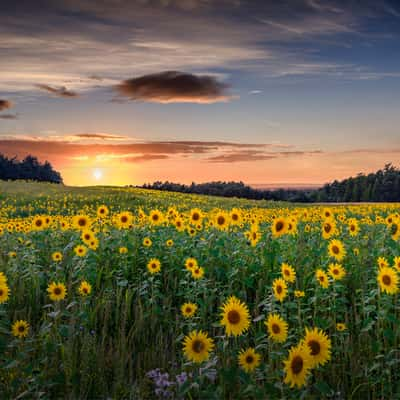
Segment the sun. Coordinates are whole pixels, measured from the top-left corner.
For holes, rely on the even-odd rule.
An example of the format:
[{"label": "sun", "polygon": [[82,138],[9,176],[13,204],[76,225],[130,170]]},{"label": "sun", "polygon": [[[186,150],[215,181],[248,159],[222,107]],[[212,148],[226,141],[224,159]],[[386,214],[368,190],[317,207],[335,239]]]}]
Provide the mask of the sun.
[{"label": "sun", "polygon": [[94,179],[98,181],[102,179],[103,175],[103,171],[100,169],[97,168],[93,170],[92,174]]}]

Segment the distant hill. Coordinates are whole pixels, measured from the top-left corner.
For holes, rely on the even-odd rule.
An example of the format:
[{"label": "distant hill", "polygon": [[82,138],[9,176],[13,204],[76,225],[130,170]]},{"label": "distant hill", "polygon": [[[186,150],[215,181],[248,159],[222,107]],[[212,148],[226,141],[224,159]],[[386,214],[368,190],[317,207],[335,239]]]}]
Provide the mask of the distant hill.
[{"label": "distant hill", "polygon": [[261,189],[252,187],[241,182],[222,182],[220,181],[187,185],[169,182],[164,182],[158,181],[151,184],[145,184],[140,187],[150,189],[171,191],[229,197],[235,197],[251,199],[259,199],[298,202],[310,203],[313,202],[400,202],[400,170],[391,164],[386,164],[382,170],[366,175],[360,173],[355,177],[350,177],[341,181],[335,181],[318,188]]},{"label": "distant hill", "polygon": [[30,155],[19,161],[15,158],[9,158],[1,154],[0,155],[0,180],[29,180],[47,182],[56,183],[58,184],[63,183],[60,173],[54,170],[51,164],[47,161],[40,163],[36,157]]}]

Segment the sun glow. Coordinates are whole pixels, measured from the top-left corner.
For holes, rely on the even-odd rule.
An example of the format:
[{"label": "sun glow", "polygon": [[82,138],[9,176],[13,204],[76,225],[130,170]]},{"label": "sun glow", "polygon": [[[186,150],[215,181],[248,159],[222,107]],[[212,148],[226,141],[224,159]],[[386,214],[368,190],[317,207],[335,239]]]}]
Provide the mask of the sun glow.
[{"label": "sun glow", "polygon": [[94,169],[92,174],[94,179],[98,181],[102,179],[103,175],[103,171],[100,169]]}]

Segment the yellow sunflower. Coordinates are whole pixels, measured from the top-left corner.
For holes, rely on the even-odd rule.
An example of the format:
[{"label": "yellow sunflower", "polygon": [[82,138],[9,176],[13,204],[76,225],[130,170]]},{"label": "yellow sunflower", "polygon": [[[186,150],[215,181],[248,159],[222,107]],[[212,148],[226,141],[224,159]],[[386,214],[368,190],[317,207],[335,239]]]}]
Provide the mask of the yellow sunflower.
[{"label": "yellow sunflower", "polygon": [[119,247],[119,254],[127,254],[128,252],[128,251],[127,247],[126,247],[122,246],[124,247]]},{"label": "yellow sunflower", "polygon": [[116,217],[116,221],[117,225],[120,229],[127,229],[131,227],[133,222],[133,215],[128,211],[122,211],[124,212],[120,212]]},{"label": "yellow sunflower", "polygon": [[88,229],[91,223],[90,219],[87,215],[81,214],[73,217],[73,225],[75,229],[80,230],[84,230]]},{"label": "yellow sunflower", "polygon": [[288,264],[284,263],[281,266],[281,273],[284,280],[290,283],[294,283],[296,279],[296,273],[293,267]]},{"label": "yellow sunflower", "polygon": [[190,302],[188,303],[184,303],[181,307],[181,311],[182,315],[186,318],[191,318],[196,313],[198,306],[195,304]]},{"label": "yellow sunflower", "polygon": [[86,229],[82,231],[81,237],[82,241],[86,244],[88,244],[92,241],[95,236],[94,234],[91,230],[87,229]]},{"label": "yellow sunflower", "polygon": [[351,236],[357,236],[359,232],[360,229],[358,221],[355,219],[353,218],[348,221],[348,229]]},{"label": "yellow sunflower", "polygon": [[294,296],[297,298],[305,297],[305,293],[304,291],[296,290],[294,292]]},{"label": "yellow sunflower", "polygon": [[74,249],[75,254],[80,257],[84,257],[86,255],[87,251],[87,247],[83,245],[77,245]]},{"label": "yellow sunflower", "polygon": [[330,360],[331,356],[331,341],[325,333],[321,330],[317,328],[310,330],[306,327],[306,333],[304,339],[304,344],[308,346],[310,350],[310,359],[312,368],[323,365]]},{"label": "yellow sunflower", "polygon": [[201,222],[203,218],[203,214],[201,210],[199,208],[195,208],[190,211],[190,223],[196,225]]},{"label": "yellow sunflower", "polygon": [[221,317],[222,315],[221,325],[225,326],[227,336],[237,336],[242,334],[247,331],[250,325],[250,316],[249,311],[247,305],[234,296],[231,296],[223,305],[221,308],[222,310]]},{"label": "yellow sunflower", "polygon": [[329,275],[335,280],[340,280],[344,278],[346,274],[346,270],[342,267],[342,265],[335,263],[331,263],[329,266]]},{"label": "yellow sunflower", "polygon": [[48,286],[47,291],[51,300],[54,301],[58,301],[62,300],[66,297],[67,291],[67,290],[64,284],[59,282],[57,283],[53,282]]},{"label": "yellow sunflower", "polygon": [[195,279],[201,279],[204,275],[204,268],[197,266],[191,270],[192,277]]},{"label": "yellow sunflower", "polygon": [[8,284],[7,283],[8,280],[6,275],[2,272],[0,272],[0,285],[4,284]]},{"label": "yellow sunflower", "polygon": [[276,237],[282,236],[283,235],[287,232],[288,226],[286,219],[287,218],[282,217],[278,217],[274,219],[271,227],[273,236]]},{"label": "yellow sunflower", "polygon": [[215,227],[221,230],[225,230],[228,228],[229,224],[229,216],[226,212],[222,211],[220,211],[216,213],[216,214],[213,221]]},{"label": "yellow sunflower", "polygon": [[82,281],[78,289],[79,294],[84,297],[90,294],[92,290],[92,288],[91,284],[84,280],[85,281]]},{"label": "yellow sunflower", "polygon": [[347,328],[345,323],[337,323],[336,326],[337,331],[345,331]]},{"label": "yellow sunflower", "polygon": [[378,283],[381,291],[390,294],[395,294],[399,291],[398,284],[398,276],[396,270],[390,267],[381,267],[379,270],[377,278]]},{"label": "yellow sunflower", "polygon": [[270,314],[267,320],[263,323],[266,325],[270,338],[275,341],[279,343],[285,342],[287,338],[288,328],[288,324],[280,315],[276,314]]},{"label": "yellow sunflower", "polygon": [[166,246],[168,247],[172,247],[174,244],[173,240],[172,239],[168,239],[166,242]]},{"label": "yellow sunflower", "polygon": [[190,361],[197,363],[201,363],[209,359],[209,355],[214,347],[214,343],[212,338],[209,338],[207,333],[202,331],[193,330],[189,335],[184,338],[183,345],[183,349],[185,357]]},{"label": "yellow sunflower", "polygon": [[99,218],[103,218],[107,216],[109,213],[108,207],[104,205],[102,205],[98,207],[97,211],[97,215]]},{"label": "yellow sunflower", "polygon": [[146,247],[150,247],[152,246],[152,242],[150,238],[149,237],[145,237],[143,240],[143,245]]},{"label": "yellow sunflower", "polygon": [[13,336],[21,339],[27,336],[29,332],[29,324],[27,321],[23,320],[19,320],[15,322],[14,322],[11,329]]},{"label": "yellow sunflower", "polygon": [[281,302],[284,300],[287,295],[287,285],[284,279],[280,278],[276,278],[273,282],[273,292],[275,299]]},{"label": "yellow sunflower", "polygon": [[33,218],[32,225],[32,229],[35,230],[41,230],[45,228],[45,222],[43,217],[38,215]]},{"label": "yellow sunflower", "polygon": [[400,272],[400,256],[396,256],[394,259],[394,263],[393,267],[398,271]]},{"label": "yellow sunflower", "polygon": [[331,240],[328,246],[328,251],[330,256],[335,258],[337,261],[341,261],[344,257],[346,253],[346,251],[343,244],[340,240],[334,239],[332,240]]},{"label": "yellow sunflower", "polygon": [[260,364],[261,360],[261,355],[254,350],[254,348],[248,348],[245,350],[241,350],[238,356],[238,362],[240,366],[245,372],[250,373],[256,369]]},{"label": "yellow sunflower", "polygon": [[318,282],[322,288],[327,289],[329,286],[329,279],[327,274],[324,270],[320,269],[317,269],[315,273],[315,276]]},{"label": "yellow sunflower", "polygon": [[310,373],[311,366],[312,364],[310,358],[310,349],[302,343],[290,349],[288,358],[284,362],[284,371],[286,374],[284,382],[292,387],[296,386],[299,388],[305,385],[307,379]]},{"label": "yellow sunflower", "polygon": [[147,268],[148,270],[151,274],[155,274],[161,271],[161,264],[160,260],[156,259],[157,258],[151,258],[147,264]]},{"label": "yellow sunflower", "polygon": [[163,215],[160,211],[156,209],[157,210],[152,210],[150,211],[149,220],[151,225],[159,225],[163,223],[164,219]]},{"label": "yellow sunflower", "polygon": [[194,268],[198,266],[198,263],[196,259],[192,257],[185,259],[185,267],[188,271],[192,271]]},{"label": "yellow sunflower", "polygon": [[328,239],[334,235],[336,234],[337,230],[335,221],[332,219],[326,219],[322,226],[322,235],[324,239]]},{"label": "yellow sunflower", "polygon": [[0,284],[0,304],[2,304],[6,302],[9,298],[9,295],[10,291],[8,286],[6,282]]},{"label": "yellow sunflower", "polygon": [[56,262],[58,262],[62,260],[62,253],[60,252],[53,252],[52,255],[52,260]]}]

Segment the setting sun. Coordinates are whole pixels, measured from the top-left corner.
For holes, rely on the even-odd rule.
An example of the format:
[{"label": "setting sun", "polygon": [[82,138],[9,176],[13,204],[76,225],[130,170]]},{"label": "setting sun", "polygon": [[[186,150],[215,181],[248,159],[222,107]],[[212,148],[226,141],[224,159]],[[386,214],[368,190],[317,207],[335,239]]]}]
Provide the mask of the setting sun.
[{"label": "setting sun", "polygon": [[101,180],[103,176],[103,171],[100,169],[94,169],[92,174],[94,179],[97,181]]}]

